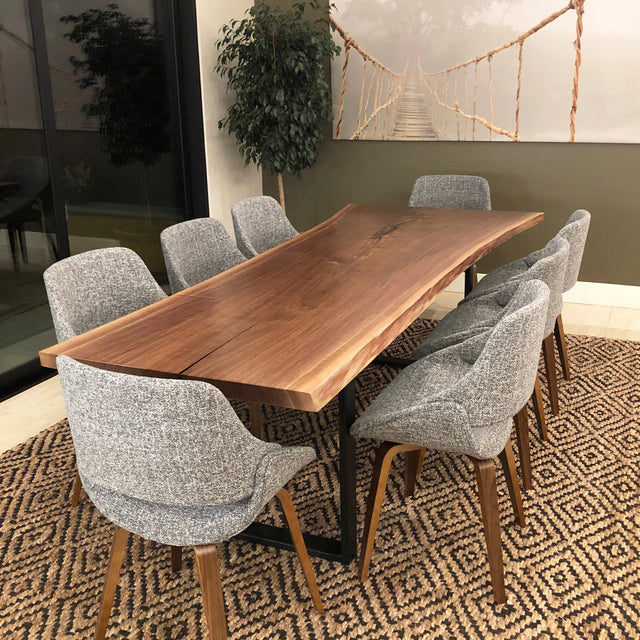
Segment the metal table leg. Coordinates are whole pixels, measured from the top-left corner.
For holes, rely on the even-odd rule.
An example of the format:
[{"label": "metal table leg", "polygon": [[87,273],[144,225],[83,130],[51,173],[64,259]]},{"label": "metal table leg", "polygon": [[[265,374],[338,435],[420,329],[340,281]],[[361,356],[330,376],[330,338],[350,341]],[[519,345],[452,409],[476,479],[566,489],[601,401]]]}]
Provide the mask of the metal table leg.
[{"label": "metal table leg", "polygon": [[[340,523],[341,535],[340,539],[329,538],[307,533],[303,534],[310,555],[348,564],[357,554],[356,485],[356,462],[355,441],[349,432],[355,417],[355,382],[351,381],[339,394],[339,472],[340,494]],[[295,549],[288,529],[256,522],[250,525],[247,529],[237,536],[238,538],[294,551]]]}]

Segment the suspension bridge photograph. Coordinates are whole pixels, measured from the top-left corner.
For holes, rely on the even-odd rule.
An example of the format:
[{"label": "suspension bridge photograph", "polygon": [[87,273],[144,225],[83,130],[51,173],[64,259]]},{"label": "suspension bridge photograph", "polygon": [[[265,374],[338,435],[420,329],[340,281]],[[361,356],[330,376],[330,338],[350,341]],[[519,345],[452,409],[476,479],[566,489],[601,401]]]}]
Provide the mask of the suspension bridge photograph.
[{"label": "suspension bridge photograph", "polygon": [[602,0],[365,0],[336,0],[330,16],[334,37],[342,52],[332,61],[333,131],[334,139],[579,142],[640,143],[640,56],[636,53],[640,29],[640,4],[635,0],[619,0],[615,4]]}]

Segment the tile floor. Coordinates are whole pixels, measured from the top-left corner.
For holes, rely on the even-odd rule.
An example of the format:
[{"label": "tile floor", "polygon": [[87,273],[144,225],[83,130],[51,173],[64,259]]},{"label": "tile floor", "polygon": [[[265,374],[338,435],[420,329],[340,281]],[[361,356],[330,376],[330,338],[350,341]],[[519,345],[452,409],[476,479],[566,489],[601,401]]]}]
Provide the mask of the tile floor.
[{"label": "tile floor", "polygon": [[[0,453],[10,449],[66,416],[65,410],[58,378],[54,377],[38,385],[0,403]],[[583,304],[569,301],[572,297],[568,296],[563,309],[564,328],[567,333],[591,335],[640,341],[640,306],[635,299],[618,300],[615,296],[603,302],[611,306]],[[441,293],[423,316],[434,319],[440,319],[451,309],[455,307],[462,296],[458,283],[452,283],[450,289]],[[613,306],[622,303],[630,306]]]}]

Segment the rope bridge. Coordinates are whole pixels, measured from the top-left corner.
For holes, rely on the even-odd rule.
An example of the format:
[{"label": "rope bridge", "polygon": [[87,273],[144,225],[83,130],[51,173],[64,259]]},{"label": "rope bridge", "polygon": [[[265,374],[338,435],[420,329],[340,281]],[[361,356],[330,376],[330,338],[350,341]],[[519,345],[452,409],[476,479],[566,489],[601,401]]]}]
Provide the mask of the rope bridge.
[{"label": "rope bridge", "polygon": [[[399,74],[392,71],[383,64],[360,47],[357,42],[330,17],[330,21],[343,40],[344,52],[338,121],[336,127],[336,138],[339,138],[344,114],[344,98],[347,81],[347,71],[351,48],[362,58],[362,69],[360,93],[356,129],[348,139],[354,140],[366,138],[368,127],[373,123],[374,135],[377,134],[378,125],[383,126],[382,137],[384,138],[390,123],[394,124],[397,105],[404,82],[404,73]],[[379,122],[378,117],[384,113],[383,122]]]},{"label": "rope bridge", "polygon": [[[364,139],[368,127],[376,135],[379,115],[383,120],[381,138],[402,140],[446,137],[448,125],[446,112],[455,112],[457,140],[462,140],[467,138],[467,124],[471,122],[471,139],[475,141],[477,124],[489,130],[489,139],[493,140],[493,134],[504,136],[514,141],[520,141],[520,100],[522,84],[522,67],[524,46],[527,39],[571,10],[576,12],[576,37],[573,43],[575,56],[571,107],[569,117],[569,142],[575,141],[575,115],[577,108],[584,7],[586,0],[570,0],[569,3],[511,41],[457,65],[432,73],[423,70],[419,59],[407,64],[404,71],[399,74],[392,71],[365,51],[331,18],[332,23],[344,42],[345,54],[339,103],[339,113],[335,136],[339,139],[343,117],[350,49],[357,51],[363,59],[363,66],[358,117],[356,129],[349,139]],[[512,128],[500,126],[494,122],[493,91],[493,59],[495,55],[517,47],[518,59],[514,113],[514,124]],[[487,90],[489,110],[488,118],[477,114],[479,65],[487,63],[488,86]],[[370,106],[370,95],[375,82],[374,101]],[[372,67],[366,80],[367,62]],[[468,85],[472,74],[472,91]]]}]

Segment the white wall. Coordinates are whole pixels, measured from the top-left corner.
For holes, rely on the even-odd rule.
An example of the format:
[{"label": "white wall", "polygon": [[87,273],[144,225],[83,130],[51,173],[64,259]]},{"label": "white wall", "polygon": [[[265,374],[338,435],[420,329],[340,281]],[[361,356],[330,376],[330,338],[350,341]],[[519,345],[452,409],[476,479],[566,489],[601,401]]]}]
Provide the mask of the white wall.
[{"label": "white wall", "polygon": [[222,221],[229,232],[233,237],[233,228],[230,211],[230,207],[234,202],[251,196],[262,195],[262,173],[253,165],[245,166],[236,145],[234,137],[229,135],[227,131],[218,129],[217,122],[226,115],[226,110],[233,97],[225,92],[225,83],[214,71],[216,59],[215,43],[219,36],[219,28],[233,18],[240,18],[246,9],[253,5],[253,0],[196,0],[203,107],[204,128],[210,215]]}]

